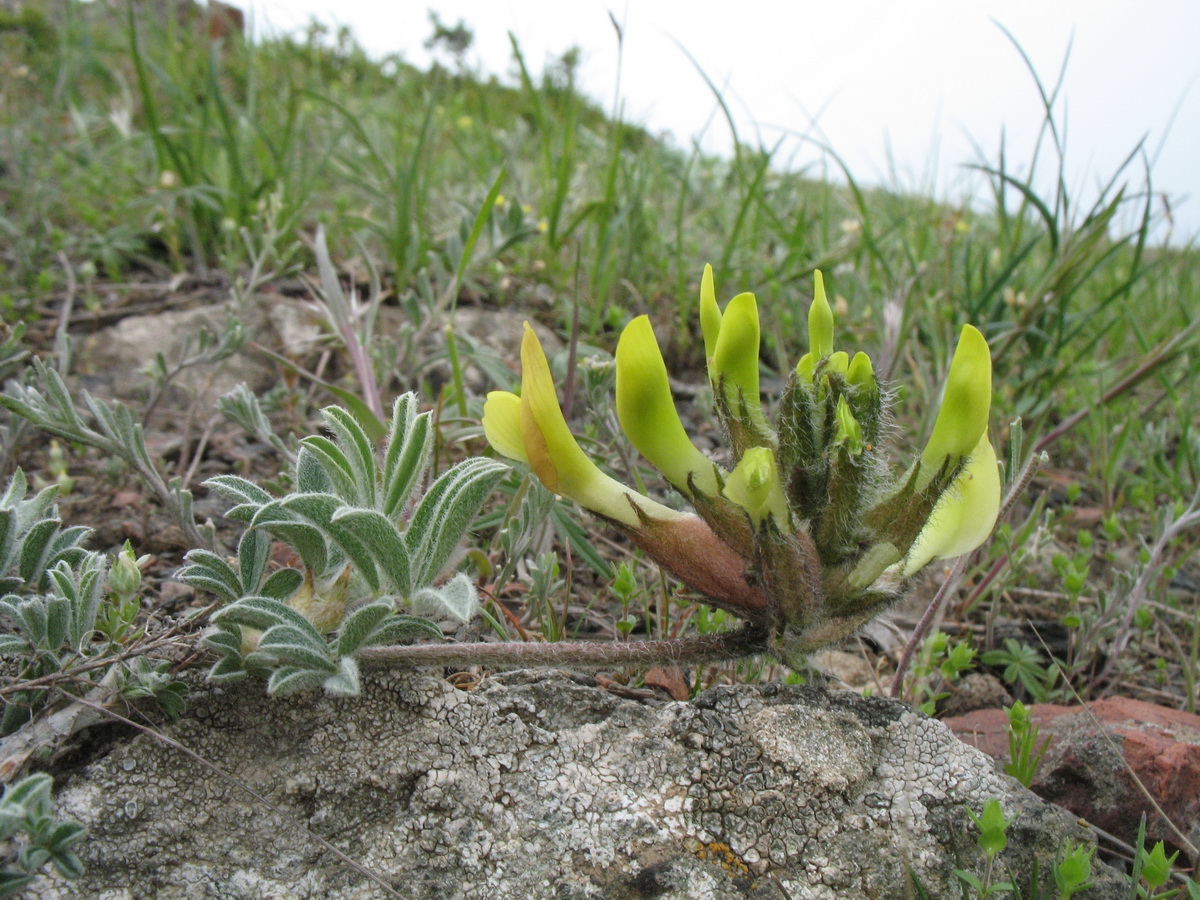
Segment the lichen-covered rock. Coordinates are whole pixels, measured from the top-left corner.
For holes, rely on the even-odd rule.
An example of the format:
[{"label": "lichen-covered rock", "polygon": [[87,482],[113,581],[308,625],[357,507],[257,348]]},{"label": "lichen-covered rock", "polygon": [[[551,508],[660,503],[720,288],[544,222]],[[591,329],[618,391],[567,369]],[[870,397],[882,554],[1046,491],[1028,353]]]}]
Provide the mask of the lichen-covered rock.
[{"label": "lichen-covered rock", "polygon": [[[983,868],[968,810],[995,796],[1014,820],[1000,870],[1019,873],[1038,855],[1044,879],[1065,838],[1089,840],[1069,816],[1021,788],[940,724],[891,701],[777,685],[713,689],[691,703],[627,700],[560,673],[509,672],[464,692],[429,674],[372,673],[358,699],[267,699],[259,683],[201,689],[187,717],[166,731],[231,777],[222,777],[171,747],[143,736],[119,746],[70,778],[58,796],[59,812],[86,822],[92,835],[80,848],[88,871],[74,887],[45,878],[37,884],[42,897],[361,898],[385,896],[381,888],[314,841],[320,835],[406,898],[776,898],[844,900],[910,897],[910,872],[933,898],[962,896],[954,868]],[[1079,898],[1123,897],[1097,863],[1097,886]],[[249,796],[233,779],[253,788],[275,807]]]}]

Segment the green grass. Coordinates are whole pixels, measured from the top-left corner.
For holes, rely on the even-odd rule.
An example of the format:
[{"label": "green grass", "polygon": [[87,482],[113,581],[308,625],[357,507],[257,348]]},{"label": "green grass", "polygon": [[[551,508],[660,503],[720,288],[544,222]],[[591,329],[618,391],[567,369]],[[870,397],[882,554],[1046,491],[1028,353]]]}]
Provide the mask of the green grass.
[{"label": "green grass", "polygon": [[[814,268],[823,269],[836,302],[846,301],[840,341],[892,361],[889,376],[904,387],[901,410],[932,410],[957,329],[967,321],[980,326],[994,349],[997,392],[992,432],[1003,439],[1011,419],[1023,420],[1023,452],[1046,448],[1052,463],[1013,513],[1011,535],[977,556],[956,607],[965,616],[1079,620],[1076,634],[1089,636],[1064,662],[1084,692],[1101,667],[1095,660],[1120,623],[1121,567],[1165,527],[1158,512],[1191,497],[1200,483],[1194,322],[1200,319],[1200,255],[1194,245],[1163,248],[1150,239],[1158,208],[1137,146],[1092,206],[1080,209],[1062,177],[1055,85],[1041,85],[1046,126],[1035,158],[1012,160],[1002,148],[975,161],[993,193],[980,208],[954,207],[894,186],[868,187],[828,149],[844,180],[837,185],[786,171],[775,147],[740,143],[732,160],[671,148],[578,93],[570,54],[542,78],[531,70],[514,35],[515,80],[510,83],[461,70],[419,71],[397,59],[371,60],[345,32],[212,44],[198,29],[140,11],[135,21],[96,4],[68,2],[40,27],[19,24],[0,32],[7,87],[0,93],[0,306],[9,324],[34,321],[74,285],[165,277],[181,271],[223,272],[232,282],[255,264],[253,240],[269,219],[277,249],[301,243],[300,266],[316,274],[313,235],[323,225],[334,265],[360,258],[377,275],[371,301],[402,304],[417,336],[463,296],[506,308],[539,291],[554,301],[536,314],[575,345],[613,349],[616,328],[644,311],[669,328],[668,367],[681,374],[703,361],[696,312],[701,266],[714,264],[720,297],[755,290],[764,310],[764,368],[778,372],[800,355]],[[1186,568],[1198,538],[1189,531],[1162,549],[1121,685],[1194,709],[1198,642],[1196,595],[1169,585]],[[354,364],[378,374],[383,408],[406,383],[389,373],[420,351],[421,341],[376,335]],[[1092,510],[1121,523],[1120,535],[1096,534],[1085,586],[1065,589],[1053,555],[1079,552],[1079,516]],[[697,617],[661,601],[656,573],[642,572],[639,599],[621,608],[654,635]],[[449,441],[478,434],[460,414],[479,405],[463,386],[457,355],[451,389],[439,399]],[[587,585],[580,530],[562,578],[612,604],[608,587]],[[568,605],[557,580],[547,579],[559,597],[542,597],[526,624],[532,628]],[[577,417],[577,430],[610,442],[604,411]],[[915,446],[932,422],[913,413],[896,426]],[[542,630],[566,633],[579,624],[555,622]],[[349,376],[335,386],[359,392]]]}]

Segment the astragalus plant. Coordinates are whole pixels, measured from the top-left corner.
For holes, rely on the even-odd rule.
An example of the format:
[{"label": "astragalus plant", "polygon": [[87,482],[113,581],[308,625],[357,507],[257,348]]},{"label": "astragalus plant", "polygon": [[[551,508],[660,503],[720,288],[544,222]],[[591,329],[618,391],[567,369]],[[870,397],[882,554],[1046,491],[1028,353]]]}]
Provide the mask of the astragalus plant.
[{"label": "astragalus plant", "polygon": [[522,393],[492,392],[487,399],[483,424],[491,445],[502,455],[527,465],[543,484],[619,527],[639,547],[691,589],[747,622],[742,631],[683,644],[650,641],[665,659],[700,658],[767,651],[798,665],[809,652],[844,638],[901,597],[909,578],[933,559],[958,556],[982,544],[995,524],[1000,502],[1000,477],[988,433],[992,362],[986,340],[974,326],[964,326],[950,367],[933,431],[922,453],[901,473],[893,473],[886,448],[890,393],[879,386],[869,356],[834,349],[834,321],[819,271],[809,315],[809,349],[792,370],[772,422],[767,417],[759,392],[759,320],[755,296],[745,292],[733,298],[723,312],[717,304],[711,268],[705,267],[699,311],[716,413],[731,450],[732,468],[718,465],[691,443],[674,405],[664,362],[648,317],[635,318],[623,331],[616,350],[616,407],[626,437],[692,505],[696,513],[678,512],[615,481],[589,459],[568,430],[544,353],[533,330],[527,327],[521,349]]}]

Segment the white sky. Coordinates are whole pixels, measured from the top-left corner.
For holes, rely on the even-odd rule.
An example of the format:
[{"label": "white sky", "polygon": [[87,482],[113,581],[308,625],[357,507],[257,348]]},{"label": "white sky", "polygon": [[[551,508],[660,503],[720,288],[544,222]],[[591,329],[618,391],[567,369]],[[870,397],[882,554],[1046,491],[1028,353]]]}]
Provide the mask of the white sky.
[{"label": "white sky", "polygon": [[[515,33],[533,70],[575,44],[583,50],[580,80],[585,92],[612,110],[618,69],[618,45],[608,10],[623,24],[625,39],[620,88],[627,118],[686,147],[702,134],[705,150],[728,153],[730,133],[689,53],[726,96],[744,142],[772,144],[789,133],[807,133],[828,143],[848,164],[857,181],[934,192],[940,199],[963,200],[971,190],[963,164],[981,161],[972,141],[995,163],[1002,130],[1007,137],[1009,167],[1026,167],[1041,118],[1041,100],[1021,56],[997,23],[1012,32],[1050,90],[1070,47],[1070,59],[1057,110],[1066,123],[1067,183],[1072,195],[1088,202],[1144,136],[1155,189],[1171,196],[1176,243],[1200,234],[1200,2],[1192,0],[898,0],[741,0],[723,3],[675,0],[398,0],[249,0],[257,26],[289,31],[314,16],[327,23],[348,25],[371,53],[398,52],[412,64],[426,66],[430,7],[450,26],[463,18],[476,34],[468,63],[502,76],[513,70],[508,31]],[[797,167],[823,159],[814,147],[793,140],[776,157]],[[1049,179],[1055,159],[1045,154],[1040,166]],[[1141,185],[1140,164],[1128,173],[1134,184]]]}]

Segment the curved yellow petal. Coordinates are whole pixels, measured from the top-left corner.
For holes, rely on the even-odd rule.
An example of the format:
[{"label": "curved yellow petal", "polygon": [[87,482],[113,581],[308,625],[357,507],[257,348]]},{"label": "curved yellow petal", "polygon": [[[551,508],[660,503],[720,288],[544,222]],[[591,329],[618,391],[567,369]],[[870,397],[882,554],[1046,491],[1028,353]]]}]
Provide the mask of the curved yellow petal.
[{"label": "curved yellow petal", "polygon": [[911,549],[902,569],[904,576],[912,575],[934,558],[948,559],[969,552],[982,544],[991,533],[999,513],[1001,498],[1001,486],[996,454],[985,432],[972,452],[965,468],[944,495]]},{"label": "curved yellow petal", "polygon": [[492,447],[503,456],[523,462],[528,462],[521,425],[521,400],[517,395],[506,391],[493,391],[488,394],[485,402],[482,423],[487,440]]},{"label": "curved yellow petal", "polygon": [[832,310],[828,302],[823,281],[823,273],[818,269],[814,273],[814,296],[808,316],[810,351],[816,361],[833,353],[833,343],[834,323]]},{"label": "curved yellow petal", "polygon": [[714,385],[724,382],[726,397],[731,404],[736,403],[740,391],[749,410],[761,409],[759,389],[759,354],[760,336],[758,312],[755,298],[752,293],[742,293],[732,299],[724,312],[710,367],[710,375]]},{"label": "curved yellow petal", "polygon": [[616,348],[616,402],[619,421],[630,442],[679,490],[688,493],[688,475],[702,494],[713,495],[719,491],[713,463],[691,442],[678,415],[671,393],[666,367],[649,318],[643,315],[632,320],[623,331]]},{"label": "curved yellow petal", "polygon": [[983,335],[972,325],[964,325],[948,374],[941,406],[930,439],[920,459],[924,470],[921,480],[927,483],[948,458],[955,460],[968,455],[974,450],[987,429],[992,391],[992,365],[990,351]]},{"label": "curved yellow petal", "polygon": [[700,298],[700,314],[701,328],[704,340],[706,360],[711,360],[715,352],[721,325],[722,315],[716,300],[713,273],[711,265],[706,264],[702,276]]},{"label": "curved yellow petal", "polygon": [[641,524],[632,504],[636,504],[643,514],[653,519],[674,519],[683,515],[628,488],[605,474],[587,457],[570,432],[559,404],[553,380],[546,357],[532,328],[527,323],[521,349],[522,367],[522,392],[520,400],[520,423],[526,457],[533,471],[549,490],[574,500],[586,508],[634,528]]}]

